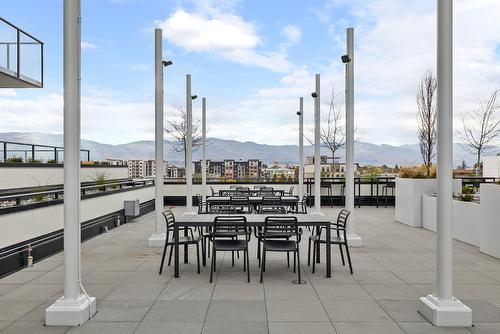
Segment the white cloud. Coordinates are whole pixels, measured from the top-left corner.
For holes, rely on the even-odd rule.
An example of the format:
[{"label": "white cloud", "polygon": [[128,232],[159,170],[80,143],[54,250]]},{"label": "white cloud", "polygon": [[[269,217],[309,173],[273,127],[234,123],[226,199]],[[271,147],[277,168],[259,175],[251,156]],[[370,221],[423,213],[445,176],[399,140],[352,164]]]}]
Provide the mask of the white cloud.
[{"label": "white cloud", "polygon": [[298,27],[294,25],[288,25],[282,28],[281,34],[285,36],[288,40],[289,42],[294,44],[301,40],[302,34],[302,30]]},{"label": "white cloud", "polygon": [[95,44],[88,42],[83,41],[82,40],[81,45],[82,50],[89,49],[97,49],[97,46]]},{"label": "white cloud", "polygon": [[232,62],[262,67],[275,72],[285,73],[290,71],[294,66],[287,60],[287,54],[283,50],[271,51],[267,50],[263,51],[258,49],[264,44],[257,31],[255,24],[246,21],[241,17],[231,13],[224,13],[210,5],[202,6],[199,11],[190,13],[182,9],[177,10],[165,20],[156,24],[163,29],[165,38],[171,43],[189,52],[206,52],[217,55]]}]

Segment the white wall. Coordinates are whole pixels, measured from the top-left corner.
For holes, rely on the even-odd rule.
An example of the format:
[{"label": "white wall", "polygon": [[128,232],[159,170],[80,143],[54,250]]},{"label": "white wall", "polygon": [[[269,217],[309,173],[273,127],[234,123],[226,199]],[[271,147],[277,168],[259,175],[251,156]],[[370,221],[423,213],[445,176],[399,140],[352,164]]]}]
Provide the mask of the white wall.
[{"label": "white wall", "polygon": [[[7,214],[0,215],[0,248],[4,247],[49,233],[56,231],[63,228],[63,205],[59,204],[46,207]],[[123,209],[125,200],[132,200],[139,199],[141,203],[148,201],[154,198],[154,186],[141,189],[126,191],[99,197],[84,199],[81,203],[81,220],[82,222],[108,214]]]},{"label": "white wall", "polygon": [[500,177],[500,156],[484,156],[483,159],[483,176],[486,177]]},{"label": "white wall", "polygon": [[[0,167],[0,189],[6,189],[30,187],[45,186],[50,185],[63,184],[63,167]],[[96,173],[105,172],[108,179],[119,179],[128,177],[128,171],[126,166],[122,167],[113,167],[109,168],[101,167],[89,167],[81,168],[81,182],[90,182],[95,179]]]}]

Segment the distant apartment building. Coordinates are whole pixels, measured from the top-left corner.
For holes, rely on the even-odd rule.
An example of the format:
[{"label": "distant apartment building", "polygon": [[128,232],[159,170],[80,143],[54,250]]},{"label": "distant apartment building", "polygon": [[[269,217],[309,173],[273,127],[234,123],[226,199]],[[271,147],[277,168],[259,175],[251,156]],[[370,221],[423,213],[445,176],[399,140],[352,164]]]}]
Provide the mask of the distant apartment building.
[{"label": "distant apartment building", "polygon": [[[326,178],[337,177],[345,177],[346,168],[346,164],[336,161],[340,158],[333,158],[323,155],[320,158],[320,164],[321,176]],[[314,162],[314,156],[307,157],[307,162],[304,166],[304,178],[310,178],[314,177],[314,171],[315,167]],[[358,169],[358,165],[356,162],[354,165],[354,169],[355,177],[359,175]]]},{"label": "distant apartment building", "polygon": [[[230,159],[227,159],[223,161],[212,161],[207,159],[206,164],[207,176],[217,178],[239,179],[248,178],[257,178],[261,177],[262,163],[259,159],[252,159],[245,161],[238,161]],[[195,168],[195,174],[201,174],[201,161],[194,162]]]},{"label": "distant apartment building", "polygon": [[113,166],[123,166],[127,165],[127,161],[121,159],[107,158],[103,161],[106,163]]},{"label": "distant apartment building", "polygon": [[[127,160],[128,172],[128,176],[131,178],[137,178],[154,177],[156,173],[156,167],[155,160]],[[164,163],[165,168],[163,174],[164,176],[176,178],[177,177],[182,177],[178,167],[174,166],[170,166],[165,160]]]},{"label": "distant apartment building", "polygon": [[274,165],[263,169],[263,173],[266,178],[271,179],[292,179],[295,177],[295,173],[294,169],[285,166]]}]

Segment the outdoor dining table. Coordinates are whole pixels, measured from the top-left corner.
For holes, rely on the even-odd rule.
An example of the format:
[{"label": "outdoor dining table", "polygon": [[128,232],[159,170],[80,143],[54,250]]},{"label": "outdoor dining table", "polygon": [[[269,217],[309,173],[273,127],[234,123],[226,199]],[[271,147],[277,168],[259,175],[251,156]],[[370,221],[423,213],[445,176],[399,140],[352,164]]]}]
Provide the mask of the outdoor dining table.
[{"label": "outdoor dining table", "polygon": [[[211,214],[183,214],[177,216],[174,226],[174,275],[176,278],[180,277],[179,268],[179,230],[188,227],[208,227],[213,226],[214,218],[221,215]],[[287,214],[286,216],[297,218],[299,226],[321,227],[325,227],[326,249],[326,277],[331,278],[331,220],[328,216],[317,214]],[[248,226],[255,227],[260,227],[264,225],[265,218],[269,216],[285,216],[283,215],[246,214],[242,214],[238,216],[246,216]],[[185,263],[187,259],[185,256]]]},{"label": "outdoor dining table", "polygon": [[[210,205],[231,204],[231,197],[227,196],[210,196],[206,198],[206,211],[209,212]],[[298,197],[294,196],[281,196],[281,201],[282,205],[291,206],[298,210]],[[263,196],[249,196],[249,203],[252,205],[258,205],[262,204],[263,200]]]}]

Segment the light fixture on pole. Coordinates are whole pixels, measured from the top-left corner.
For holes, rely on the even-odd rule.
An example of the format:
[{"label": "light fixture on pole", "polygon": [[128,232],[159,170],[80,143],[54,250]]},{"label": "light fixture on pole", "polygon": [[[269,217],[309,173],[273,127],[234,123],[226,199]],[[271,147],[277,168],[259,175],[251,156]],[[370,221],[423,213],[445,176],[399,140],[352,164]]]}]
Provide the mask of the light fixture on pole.
[{"label": "light fixture on pole", "polygon": [[320,74],[315,74],[315,91],[311,95],[314,99],[314,139],[315,137],[314,146],[314,205],[315,205],[313,214],[317,214],[322,215],[321,210],[321,163],[320,148],[321,144],[320,131],[320,119],[321,115],[320,110]]},{"label": "light fixture on pole", "polygon": [[299,110],[297,113],[299,120],[299,169],[298,192],[299,200],[302,200],[303,195],[304,191],[303,189],[304,181],[304,158],[303,135],[303,97],[300,97],[299,102]]},{"label": "light fixture on pole", "polygon": [[166,234],[164,228],[164,219],[163,215],[164,203],[164,173],[165,169],[164,156],[164,94],[163,90],[164,74],[164,68],[173,64],[172,61],[163,60],[162,34],[162,30],[158,28],[155,31],[155,198],[154,231],[148,239],[148,247],[163,247],[165,242]]},{"label": "light fixture on pole", "polygon": [[206,159],[206,99],[204,96],[202,99],[202,159],[201,163],[202,185],[202,197],[204,202],[206,199],[206,192],[207,194],[206,188],[207,188],[206,184],[207,180]]},{"label": "light fixture on pole", "polygon": [[453,238],[452,234],[453,226],[453,130],[453,0],[438,0],[437,21],[437,117],[437,130],[439,134],[437,144],[437,250],[437,294],[433,294],[420,298],[419,309],[421,314],[435,326],[471,327],[472,323],[472,310],[453,296]]},{"label": "light fixture on pole", "polygon": [[186,120],[187,124],[186,129],[186,152],[185,167],[186,189],[186,209],[184,214],[194,214],[192,204],[193,188],[192,179],[193,175],[192,166],[192,153],[193,149],[192,144],[192,133],[193,129],[192,112],[192,101],[196,99],[198,95],[191,95],[191,74],[186,74]]},{"label": "light fixture on pole", "polygon": [[63,206],[64,224],[64,294],[45,310],[45,325],[74,326],[82,325],[96,313],[96,297],[90,297],[85,291],[81,282],[81,248],[80,181],[80,139],[81,128],[80,124],[81,116],[81,88],[80,84],[81,76],[80,60],[81,56],[81,37],[80,33],[81,11],[80,0],[65,0],[64,5],[63,43],[64,49],[64,135],[64,202]]},{"label": "light fixture on pole", "polygon": [[357,247],[362,246],[362,239],[355,233],[354,190],[355,185],[354,180],[354,28],[347,28],[346,34],[347,46],[347,54],[340,57],[342,61],[345,65],[346,75],[345,79],[346,123],[345,127],[346,131],[346,162],[345,185],[344,194],[345,192],[345,208],[351,212],[348,219],[347,230],[347,238],[350,246]]}]

